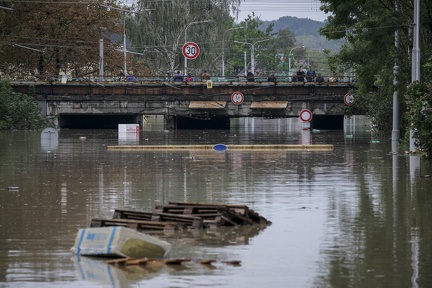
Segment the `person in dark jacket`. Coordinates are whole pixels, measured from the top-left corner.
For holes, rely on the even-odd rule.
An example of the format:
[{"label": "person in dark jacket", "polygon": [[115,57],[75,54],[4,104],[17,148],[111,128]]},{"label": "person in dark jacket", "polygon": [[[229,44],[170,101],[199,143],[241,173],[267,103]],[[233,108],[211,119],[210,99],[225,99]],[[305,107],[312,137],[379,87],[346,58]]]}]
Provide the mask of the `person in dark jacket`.
[{"label": "person in dark jacket", "polygon": [[304,73],[303,68],[301,65],[296,73],[297,77],[297,81],[300,82],[304,82],[305,72]]},{"label": "person in dark jacket", "polygon": [[246,76],[248,82],[253,82],[255,81],[254,76],[254,75],[250,70],[247,74],[247,78]]},{"label": "person in dark jacket", "polygon": [[269,75],[269,76],[267,80],[267,82],[276,82],[276,80],[277,80],[275,75],[273,74]]}]

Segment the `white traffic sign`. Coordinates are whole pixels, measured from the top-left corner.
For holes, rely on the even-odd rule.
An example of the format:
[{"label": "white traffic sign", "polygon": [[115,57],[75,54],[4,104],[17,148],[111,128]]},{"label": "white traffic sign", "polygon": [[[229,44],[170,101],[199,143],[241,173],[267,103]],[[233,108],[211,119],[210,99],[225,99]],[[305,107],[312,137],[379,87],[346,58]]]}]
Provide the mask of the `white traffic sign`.
[{"label": "white traffic sign", "polygon": [[347,106],[351,106],[354,105],[355,101],[355,97],[350,93],[348,93],[344,95],[344,102]]},{"label": "white traffic sign", "polygon": [[200,52],[200,49],[198,45],[194,42],[189,42],[185,43],[182,49],[183,55],[185,57],[188,59],[193,59],[197,58]]},{"label": "white traffic sign", "polygon": [[244,96],[241,92],[237,91],[235,92],[231,95],[231,100],[233,104],[238,105],[242,104],[244,100]]},{"label": "white traffic sign", "polygon": [[313,115],[311,111],[307,109],[303,109],[303,111],[302,109],[299,116],[300,118],[303,122],[310,122],[312,119],[312,115]]}]

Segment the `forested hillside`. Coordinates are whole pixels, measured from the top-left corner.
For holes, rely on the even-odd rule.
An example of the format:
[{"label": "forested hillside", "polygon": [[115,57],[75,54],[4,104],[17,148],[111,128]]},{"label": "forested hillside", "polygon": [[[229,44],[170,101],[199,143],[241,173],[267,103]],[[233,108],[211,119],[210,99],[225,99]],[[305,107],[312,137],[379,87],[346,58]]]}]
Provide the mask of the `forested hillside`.
[{"label": "forested hillside", "polygon": [[338,51],[342,41],[338,40],[338,41],[333,40],[329,41],[324,37],[319,35],[319,29],[325,25],[325,22],[316,21],[306,18],[301,18],[286,16],[273,21],[263,21],[263,24],[259,27],[264,31],[270,24],[274,23],[273,32],[277,32],[281,29],[289,28],[296,36],[297,42],[299,44],[306,45],[310,49],[314,50],[329,49],[333,51]]}]

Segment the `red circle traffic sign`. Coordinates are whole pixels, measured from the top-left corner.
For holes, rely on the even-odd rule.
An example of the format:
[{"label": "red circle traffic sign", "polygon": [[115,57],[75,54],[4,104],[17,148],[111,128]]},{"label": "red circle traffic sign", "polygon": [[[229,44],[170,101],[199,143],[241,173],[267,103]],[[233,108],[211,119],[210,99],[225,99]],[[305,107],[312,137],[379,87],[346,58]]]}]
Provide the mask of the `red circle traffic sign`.
[{"label": "red circle traffic sign", "polygon": [[231,99],[232,103],[236,105],[238,105],[242,104],[244,100],[244,96],[241,92],[237,91],[233,93],[232,92]]},{"label": "red circle traffic sign", "polygon": [[194,42],[188,42],[186,43],[185,43],[182,49],[183,56],[187,58],[188,59],[194,59],[198,57],[200,50],[199,46]]},{"label": "red circle traffic sign", "polygon": [[348,93],[344,95],[344,102],[347,106],[351,106],[354,105],[355,101],[355,97],[350,93]]},{"label": "red circle traffic sign", "polygon": [[312,115],[313,115],[311,111],[307,109],[303,109],[303,111],[302,109],[299,116],[300,118],[303,122],[310,122],[312,119]]}]

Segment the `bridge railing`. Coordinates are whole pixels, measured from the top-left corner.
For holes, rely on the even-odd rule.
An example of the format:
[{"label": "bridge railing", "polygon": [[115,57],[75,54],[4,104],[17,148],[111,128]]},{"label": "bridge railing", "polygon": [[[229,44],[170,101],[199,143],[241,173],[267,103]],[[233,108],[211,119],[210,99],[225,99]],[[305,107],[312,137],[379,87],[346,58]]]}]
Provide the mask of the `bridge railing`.
[{"label": "bridge railing", "polygon": [[[173,77],[163,76],[136,76],[134,81],[128,81],[126,77],[77,77],[54,77],[46,79],[31,78],[17,79],[13,79],[11,83],[30,82],[38,82],[55,84],[56,83],[60,83],[64,84],[71,83],[113,83],[134,84],[132,83],[141,84],[156,84],[169,83],[179,85],[202,84],[206,84],[207,80],[203,80],[202,77],[194,77],[190,83],[185,80],[177,82],[173,80]],[[254,83],[279,84],[286,84],[290,83],[295,84],[311,83],[318,84],[355,83],[355,77],[339,76],[328,75],[322,77],[320,82],[316,78],[312,81],[307,81],[306,76],[304,81],[295,81],[295,78],[286,76],[282,77],[277,77],[275,81],[269,82],[267,77],[263,76],[255,76],[253,82],[249,82],[244,76],[228,76],[224,77],[216,75],[210,76],[210,80],[217,85],[218,84],[231,84],[246,83],[250,84]]]}]

